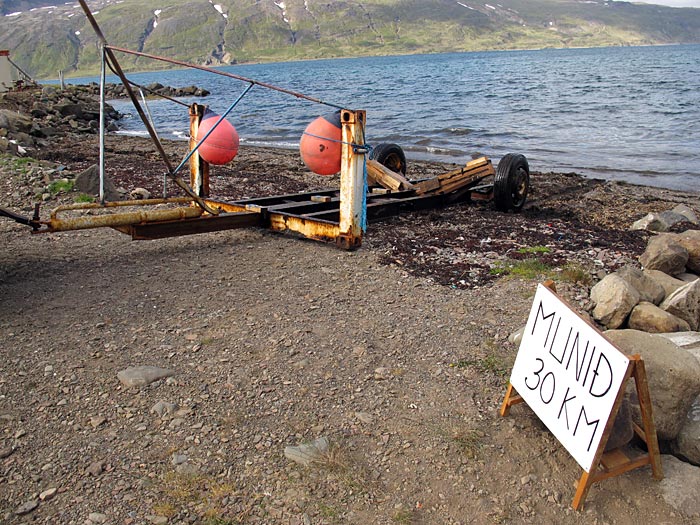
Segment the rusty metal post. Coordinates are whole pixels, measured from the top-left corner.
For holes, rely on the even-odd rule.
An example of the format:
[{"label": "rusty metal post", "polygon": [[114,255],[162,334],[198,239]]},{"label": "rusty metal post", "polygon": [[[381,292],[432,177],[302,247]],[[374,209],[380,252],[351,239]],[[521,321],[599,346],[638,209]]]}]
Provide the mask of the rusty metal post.
[{"label": "rusty metal post", "polygon": [[[190,174],[190,185],[198,196],[203,197],[208,197],[210,193],[209,182],[209,163],[202,159],[197,151],[189,158]],[[204,106],[193,103],[190,107],[189,111],[190,123],[190,131],[189,148],[191,152],[196,147],[197,143],[196,139],[199,127],[204,111]]]},{"label": "rusty metal post", "polygon": [[362,244],[363,223],[366,215],[365,190],[365,164],[364,131],[366,111],[341,110],[342,137],[341,160],[340,205],[339,235],[336,242],[339,247],[349,250],[357,248]]}]

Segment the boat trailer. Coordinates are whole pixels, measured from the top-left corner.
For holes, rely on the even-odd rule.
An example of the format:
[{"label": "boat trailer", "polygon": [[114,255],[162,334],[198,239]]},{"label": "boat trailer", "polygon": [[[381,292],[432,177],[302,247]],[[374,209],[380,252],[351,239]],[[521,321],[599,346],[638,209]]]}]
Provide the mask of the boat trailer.
[{"label": "boat trailer", "polygon": [[[136,240],[147,240],[248,227],[267,228],[274,231],[291,231],[311,239],[333,242],[343,249],[356,249],[361,245],[366,222],[379,220],[404,212],[445,206],[461,202],[491,200],[500,211],[518,211],[523,207],[529,188],[529,167],[524,155],[509,154],[502,158],[496,170],[487,156],[471,160],[461,167],[428,179],[410,180],[405,177],[406,162],[401,148],[394,144],[381,144],[371,153],[364,145],[365,111],[341,110],[342,135],[340,187],[336,189],[226,201],[209,198],[209,164],[196,153],[189,158],[190,184],[198,199],[190,197],[73,204],[55,208],[46,220],[40,219],[38,204],[31,219],[0,208],[0,214],[33,228],[33,233],[45,233],[109,227],[130,235]],[[194,104],[190,107],[190,137],[194,137],[205,106]],[[98,215],[70,216],[72,212],[87,212]],[[194,147],[197,141],[190,139],[190,148]]]},{"label": "boat trailer", "polygon": [[[518,211],[523,207],[529,188],[529,166],[524,155],[510,154],[503,157],[495,170],[489,158],[483,157],[469,161],[462,167],[422,181],[406,179],[406,160],[402,149],[397,144],[380,144],[371,149],[365,142],[366,114],[365,110],[351,110],[303,94],[224,71],[109,45],[85,1],[78,0],[101,44],[100,107],[100,180],[99,203],[72,204],[54,209],[48,219],[41,219],[38,203],[31,219],[0,207],[0,215],[31,227],[34,234],[110,227],[130,235],[133,239],[146,240],[247,227],[260,227],[278,231],[290,231],[311,239],[333,242],[343,249],[356,249],[361,245],[367,222],[391,216],[404,211],[432,208],[470,200],[492,200],[497,208],[505,212]],[[198,143],[197,136],[206,107],[195,103],[189,106],[190,129],[189,152],[177,168],[173,168],[147,113],[141,105],[132,87],[138,85],[127,78],[115,56],[115,51],[200,70],[245,82],[249,85],[213,127],[218,126],[239,101],[255,86],[278,91],[296,98],[340,109],[341,145],[340,184],[338,189],[246,199],[227,202],[211,198],[209,184],[210,165],[199,155],[198,149],[214,128]],[[166,167],[167,174],[186,195],[180,198],[106,202],[104,194],[105,74],[107,66],[119,77]],[[185,182],[177,172],[189,162],[190,182]]]}]

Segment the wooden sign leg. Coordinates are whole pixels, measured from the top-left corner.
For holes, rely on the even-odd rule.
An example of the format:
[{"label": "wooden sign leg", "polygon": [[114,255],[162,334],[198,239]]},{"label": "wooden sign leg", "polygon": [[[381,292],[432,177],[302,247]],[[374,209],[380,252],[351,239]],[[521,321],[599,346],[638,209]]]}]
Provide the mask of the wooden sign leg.
[{"label": "wooden sign leg", "polygon": [[646,443],[648,451],[649,463],[651,466],[654,479],[660,480],[664,478],[661,464],[657,433],[654,425],[651,408],[652,407],[644,363],[638,355],[633,357],[635,365],[633,372],[642,420],[644,436],[640,436]]},{"label": "wooden sign leg", "polygon": [[506,393],[499,412],[502,417],[504,417],[508,415],[511,406],[524,402],[523,398],[518,395],[515,391],[513,387],[509,381]]},{"label": "wooden sign leg", "polygon": [[581,477],[578,482],[576,491],[572,506],[576,511],[580,510],[585,500],[589,490],[592,485],[594,481],[594,476],[590,473],[584,471]]}]

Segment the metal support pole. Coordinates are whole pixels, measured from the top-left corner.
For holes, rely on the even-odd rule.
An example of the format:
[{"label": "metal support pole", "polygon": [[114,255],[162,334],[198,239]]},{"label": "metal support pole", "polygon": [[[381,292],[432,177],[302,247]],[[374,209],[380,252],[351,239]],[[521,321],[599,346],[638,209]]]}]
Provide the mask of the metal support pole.
[{"label": "metal support pole", "polygon": [[105,201],[104,181],[105,177],[105,92],[106,57],[104,45],[100,44],[101,54],[100,87],[100,101],[99,144],[99,200],[103,205]]},{"label": "metal support pole", "polygon": [[[191,155],[189,159],[190,171],[190,185],[197,194],[201,197],[209,197],[209,163],[202,159],[198,152]],[[197,135],[202,116],[204,112],[205,106],[194,103],[190,107],[189,111],[190,123],[190,131],[189,148],[192,152],[197,146]]]},{"label": "metal support pole", "polygon": [[364,130],[366,115],[365,111],[359,111],[341,110],[342,138],[341,161],[340,205],[339,235],[337,241],[338,246],[348,250],[358,248],[362,241],[362,227],[366,214],[365,191],[365,163]]}]

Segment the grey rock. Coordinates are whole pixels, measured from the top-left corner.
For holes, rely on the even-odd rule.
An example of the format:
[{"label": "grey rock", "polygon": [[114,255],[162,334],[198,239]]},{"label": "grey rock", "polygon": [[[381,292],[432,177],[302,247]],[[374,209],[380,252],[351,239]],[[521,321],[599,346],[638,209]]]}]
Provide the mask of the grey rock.
[{"label": "grey rock", "polygon": [[[654,421],[659,438],[665,440],[674,440],[678,434],[693,401],[700,392],[700,364],[696,358],[664,337],[635,330],[607,330],[604,335],[628,355],[640,354],[644,361],[648,379]],[[633,420],[641,425],[638,400],[633,385],[634,381],[629,381],[627,393],[633,413]]]},{"label": "grey rock", "polygon": [[131,367],[121,371],[117,375],[118,379],[123,385],[128,387],[145,386],[158,380],[175,375],[175,371],[170,369],[161,368],[153,366],[138,366],[136,367]]},{"label": "grey rock", "polygon": [[688,230],[676,236],[680,244],[688,251],[689,257],[686,266],[691,272],[700,273],[700,230]]},{"label": "grey rock", "polygon": [[620,327],[625,321],[627,317],[639,301],[640,297],[639,293],[626,281],[617,274],[609,274],[592,288],[591,293],[591,300],[595,303],[595,307],[592,312],[594,319],[607,327],[612,329]]},{"label": "grey rock", "polygon": [[[99,195],[99,167],[95,164],[78,174],[75,180],[74,188],[80,192],[95,196]],[[115,201],[122,200],[122,196],[118,191],[111,179],[105,175],[104,186],[105,198],[110,201]]]},{"label": "grey rock", "polygon": [[669,275],[675,275],[684,271],[689,256],[687,249],[682,246],[675,235],[667,234],[662,234],[651,238],[644,252],[640,257],[640,262],[645,269],[661,271]]},{"label": "grey rock", "polygon": [[700,222],[698,219],[697,215],[693,209],[688,206],[684,204],[680,204],[676,206],[670,211],[678,214],[683,215],[688,222],[698,225]]},{"label": "grey rock", "polygon": [[284,452],[285,457],[295,462],[305,466],[308,466],[315,461],[318,461],[329,448],[329,440],[325,437],[320,437],[311,443],[303,444],[296,446],[289,446],[285,447]]},{"label": "grey rock", "polygon": [[684,332],[690,330],[689,324],[685,321],[649,302],[640,302],[631,312],[628,322],[628,327],[631,329],[639,330],[651,333]]},{"label": "grey rock", "polygon": [[616,272],[619,276],[630,284],[640,294],[640,301],[646,301],[656,305],[660,304],[666,295],[663,286],[647,275],[641,270],[632,266],[625,266]]},{"label": "grey rock", "polygon": [[95,461],[87,467],[86,472],[92,476],[96,477],[100,475],[104,471],[105,465],[104,461]]},{"label": "grey rock", "polygon": [[700,466],[700,395],[694,401],[680,430],[676,442],[676,452],[695,465]]},{"label": "grey rock", "polygon": [[93,512],[88,515],[88,518],[92,523],[97,524],[102,524],[107,522],[108,518],[108,516],[102,513],[97,512]]},{"label": "grey rock", "polygon": [[513,344],[518,345],[520,345],[525,328],[525,326],[523,326],[508,336],[508,341]]},{"label": "grey rock", "polygon": [[15,514],[20,516],[28,514],[34,511],[39,505],[39,499],[34,498],[19,506],[15,511]]},{"label": "grey rock", "polygon": [[698,498],[698,487],[700,487],[700,468],[683,462],[671,455],[662,455],[661,458],[664,475],[664,479],[659,482],[661,494],[666,503],[678,511],[693,519],[700,518],[700,498]]},{"label": "grey rock", "polygon": [[700,275],[699,277],[696,273],[684,272],[675,276],[678,280],[679,280],[685,283],[692,282],[696,280],[700,279]]},{"label": "grey rock", "polygon": [[665,297],[669,296],[679,288],[684,286],[685,282],[675,277],[673,277],[659,270],[650,270],[646,269],[642,272],[656,282],[661,285],[665,293]]},{"label": "grey rock", "polygon": [[148,190],[144,188],[139,187],[132,190],[129,194],[130,198],[134,200],[145,200],[151,198],[151,194]]},{"label": "grey rock", "polygon": [[43,491],[39,494],[39,499],[42,501],[49,501],[54,498],[57,493],[58,489],[56,488],[50,488]]},{"label": "grey rock", "polygon": [[630,228],[632,230],[639,230],[659,232],[665,232],[669,231],[670,225],[657,213],[650,213],[634,222]]},{"label": "grey rock", "polygon": [[[6,109],[0,109],[0,128],[4,128],[15,133],[29,133],[32,128],[32,119],[24,114],[14,111]],[[21,142],[24,141],[17,139]]]},{"label": "grey rock", "polygon": [[179,408],[177,404],[163,401],[158,401],[150,410],[151,413],[155,413],[162,418],[174,414]]},{"label": "grey rock", "polygon": [[664,301],[660,304],[660,308],[687,322],[691,330],[697,330],[700,323],[700,279],[687,284],[680,288],[664,299]]}]

